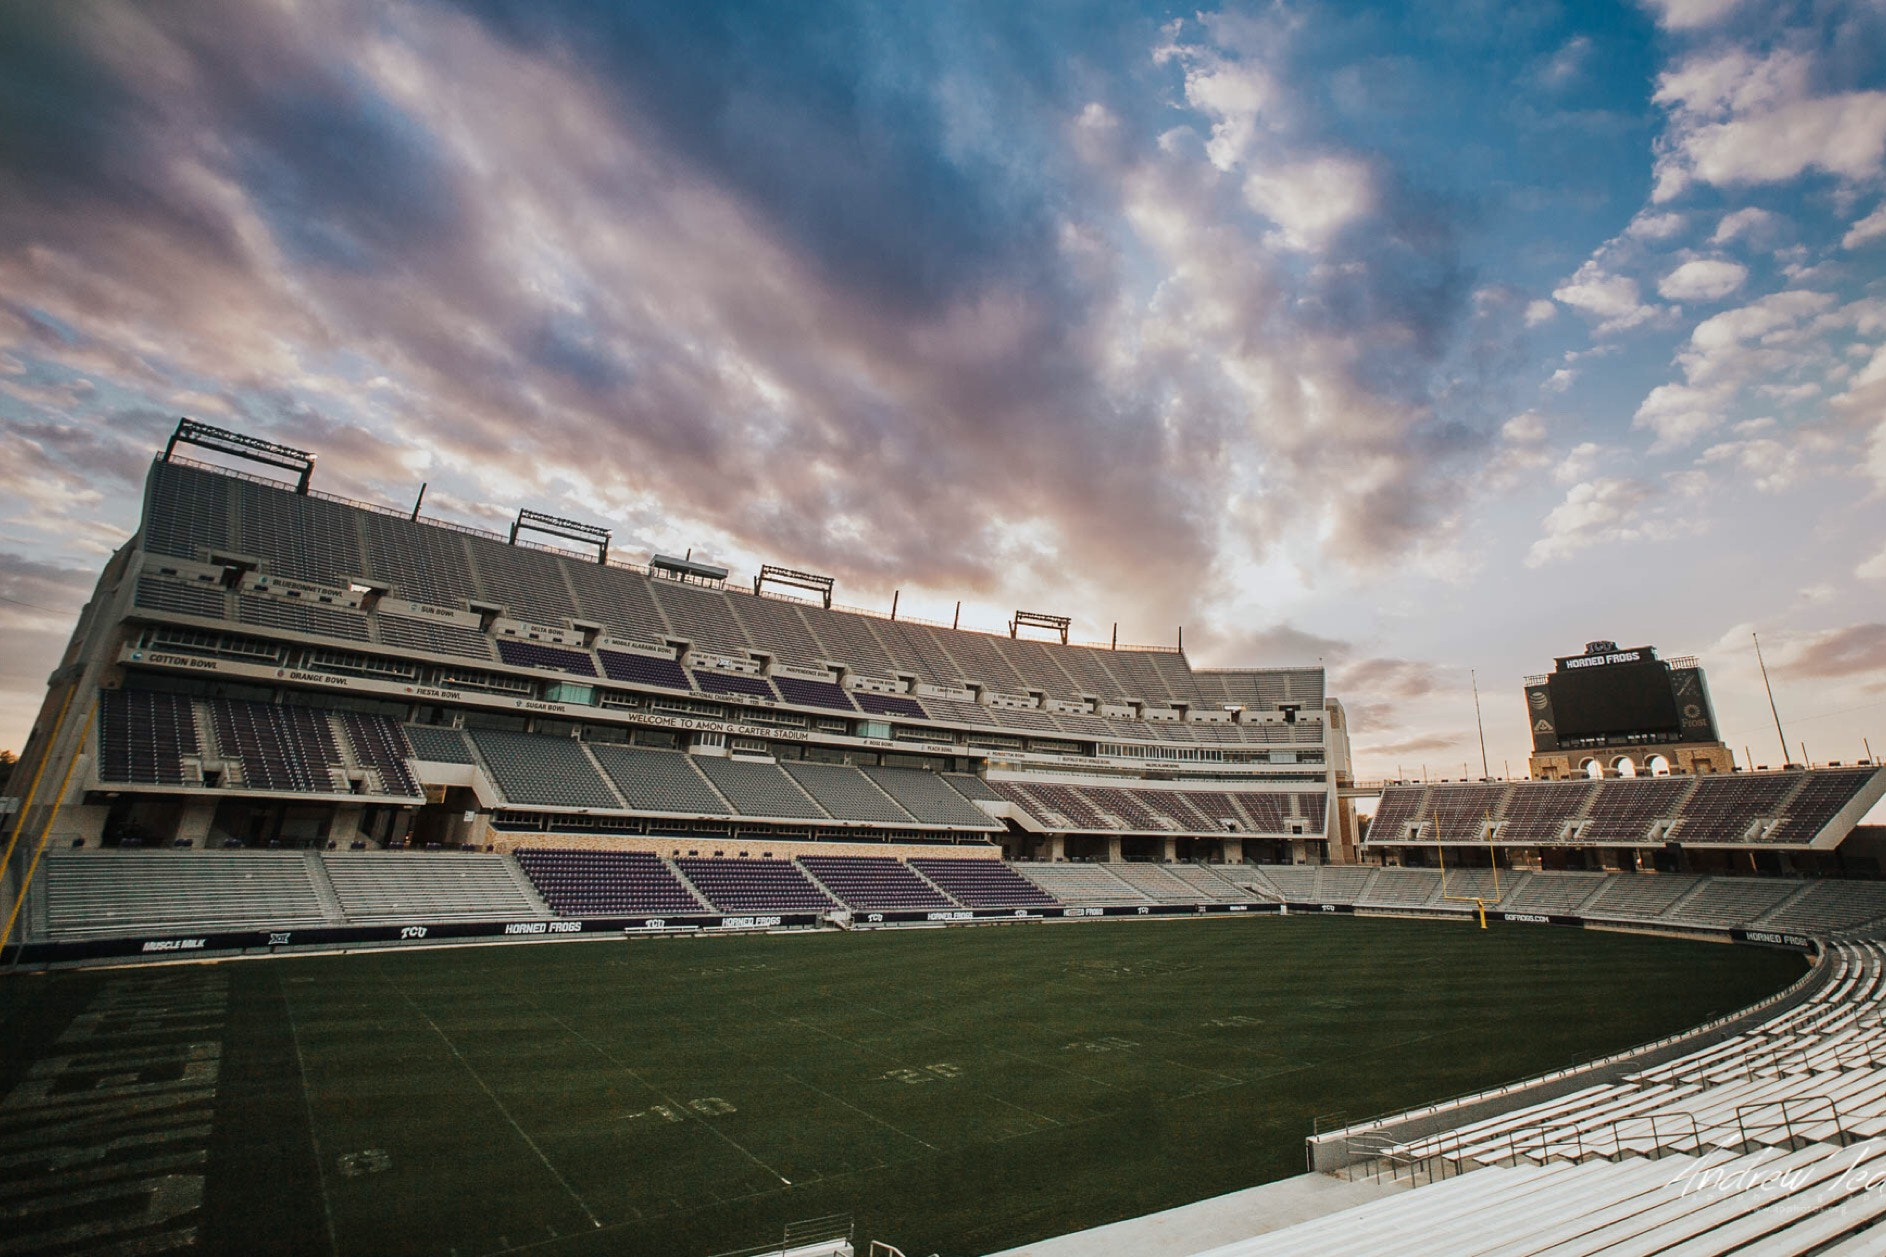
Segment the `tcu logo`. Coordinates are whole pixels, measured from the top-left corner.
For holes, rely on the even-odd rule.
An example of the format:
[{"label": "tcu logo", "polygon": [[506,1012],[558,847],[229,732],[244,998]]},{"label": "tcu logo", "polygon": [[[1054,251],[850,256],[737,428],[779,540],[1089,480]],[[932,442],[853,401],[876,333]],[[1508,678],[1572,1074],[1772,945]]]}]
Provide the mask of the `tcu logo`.
[{"label": "tcu logo", "polygon": [[1136,913],[1140,915],[1145,915],[1149,913],[1149,908],[1144,906],[1136,908]]},{"label": "tcu logo", "polygon": [[666,924],[665,919],[649,919],[645,921],[645,928],[656,929],[665,928]]},{"label": "tcu logo", "polygon": [[884,921],[884,916],[880,913],[871,913],[867,914],[866,921],[872,923],[880,923]]},{"label": "tcu logo", "polygon": [[424,939],[428,933],[425,926],[408,926],[401,929],[400,934],[400,939]]},{"label": "tcu logo", "polygon": [[290,934],[285,932],[278,933],[270,933],[268,937],[268,946],[274,946],[288,945],[290,939]]}]

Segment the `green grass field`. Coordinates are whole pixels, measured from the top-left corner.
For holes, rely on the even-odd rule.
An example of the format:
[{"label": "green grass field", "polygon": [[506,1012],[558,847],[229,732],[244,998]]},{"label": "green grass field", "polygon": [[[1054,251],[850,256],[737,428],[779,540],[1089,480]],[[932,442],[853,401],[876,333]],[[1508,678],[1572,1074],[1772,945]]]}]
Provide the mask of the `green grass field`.
[{"label": "green grass field", "polygon": [[0,1134],[9,1252],[105,1252],[107,1245],[195,1230],[193,1252],[467,1256],[526,1249],[552,1257],[633,1254],[691,1257],[766,1241],[787,1221],[850,1211],[861,1236],[960,1257],[1175,1205],[1297,1173],[1314,1117],[1340,1111],[1356,1118],[1522,1076],[1670,1032],[1761,998],[1799,975],[1803,961],[1782,952],[1566,929],[1389,920],[1249,917],[1125,923],[447,949],[12,977],[1,983]]}]

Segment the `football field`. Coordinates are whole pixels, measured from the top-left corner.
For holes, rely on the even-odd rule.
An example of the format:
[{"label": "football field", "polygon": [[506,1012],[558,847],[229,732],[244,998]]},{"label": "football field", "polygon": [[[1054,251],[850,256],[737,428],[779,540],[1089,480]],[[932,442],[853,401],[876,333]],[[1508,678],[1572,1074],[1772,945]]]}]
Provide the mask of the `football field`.
[{"label": "football field", "polygon": [[479,947],[13,976],[0,980],[0,1165],[0,1253],[285,1253],[372,1257],[395,1254],[698,1257],[773,1240],[790,1220],[851,1212],[860,1238],[964,1257],[1301,1173],[1304,1139],[1318,1115],[1361,1117],[1519,1077],[1671,1032],[1760,999],[1800,975],[1804,961],[1781,951],[1557,928],[1375,919],[1252,916],[1094,924]]}]

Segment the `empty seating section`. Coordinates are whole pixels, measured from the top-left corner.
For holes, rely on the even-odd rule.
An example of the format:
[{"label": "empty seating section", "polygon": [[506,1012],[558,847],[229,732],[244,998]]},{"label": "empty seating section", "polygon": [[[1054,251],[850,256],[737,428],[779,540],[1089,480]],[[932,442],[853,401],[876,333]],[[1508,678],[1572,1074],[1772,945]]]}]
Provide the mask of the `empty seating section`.
[{"label": "empty seating section", "polygon": [[[997,713],[977,703],[926,696],[923,701],[930,719],[959,724],[993,726],[998,723]],[[1005,717],[1011,713],[1002,711],[1001,716]]]},{"label": "empty seating section", "polygon": [[500,658],[506,663],[515,666],[549,670],[584,676],[598,675],[593,661],[588,652],[533,642],[501,637],[495,640]]},{"label": "empty seating section", "polygon": [[1886,883],[1865,881],[1824,881],[1811,884],[1802,897],[1785,901],[1756,922],[1761,928],[1775,930],[1809,930],[1819,932],[1850,930],[1886,916]]},{"label": "empty seating section", "polygon": [[492,659],[492,645],[490,639],[473,629],[450,622],[422,620],[380,611],[376,617],[380,643],[402,649],[483,660]]},{"label": "empty seating section", "polygon": [[[1165,866],[1147,863],[1124,862],[1107,866],[1126,884],[1153,902],[1172,903],[1197,903],[1200,898],[1198,890],[1188,882],[1177,877]],[[1079,867],[1063,865],[1050,867]]]},{"label": "empty seating section", "polygon": [[554,555],[525,546],[510,545],[480,536],[467,538],[485,601],[504,607],[513,618],[561,624],[576,616],[575,607],[563,574],[565,563]]},{"label": "empty seating section", "polygon": [[1317,867],[1280,865],[1276,866],[1265,866],[1262,871],[1264,876],[1286,900],[1294,902],[1310,902],[1315,900],[1317,889]]},{"label": "empty seating section", "polygon": [[1478,842],[1484,838],[1486,823],[1508,789],[1503,785],[1476,785],[1441,791],[1430,791],[1422,814],[1415,819],[1428,822],[1422,834],[1426,840],[1449,843]]},{"label": "empty seating section", "polygon": [[1803,883],[1790,880],[1751,878],[1712,877],[1703,879],[1696,892],[1680,901],[1668,916],[1688,922],[1719,926],[1747,926],[1805,888]]},{"label": "empty seating section", "polygon": [[704,913],[709,909],[658,856],[643,852],[594,851],[527,848],[514,853],[517,863],[548,905],[561,916],[679,915]]},{"label": "empty seating section", "polygon": [[[762,652],[779,665],[814,668],[838,662],[859,676],[890,680],[902,675],[953,688],[970,681],[1001,694],[1037,693],[1065,701],[1140,699],[1161,706],[1182,702],[1206,711],[1234,703],[1262,713],[1293,702],[1306,718],[1295,726],[1151,724],[1029,709],[952,708],[949,715],[962,721],[1043,733],[1187,743],[1315,743],[1321,739],[1322,679],[1317,669],[1276,669],[1245,673],[1196,672],[1178,652],[1146,649],[1109,650],[1003,637],[827,609],[791,600],[663,579],[529,544],[512,544],[468,530],[178,464],[154,467],[144,532],[147,550],[196,560],[219,548],[257,556],[266,572],[342,587],[356,579],[378,583],[397,598],[462,612],[474,598],[503,608],[514,617],[559,625],[581,617],[623,640],[658,645],[674,637],[705,651],[736,657]],[[373,639],[396,649],[481,659],[493,658],[492,641],[467,624],[385,608],[370,618],[337,608],[244,596],[236,614],[245,623],[354,641]],[[150,608],[223,619],[229,609],[221,590],[147,578],[139,601]],[[507,663],[592,674],[575,663],[498,646]],[[907,700],[858,700],[871,714],[925,717],[923,707]],[[850,711],[835,692],[803,692],[792,701]],[[604,658],[603,674],[637,683],[677,685],[678,679],[614,674]]]},{"label": "empty seating section", "polygon": [[965,907],[981,908],[1053,907],[1059,905],[1053,897],[998,859],[916,858],[907,862],[928,880]]},{"label": "empty seating section", "polygon": [[936,631],[928,626],[898,621],[872,623],[872,628],[903,671],[914,673],[920,681],[939,686],[957,687],[968,677],[939,645]]},{"label": "empty seating section", "polygon": [[363,555],[363,575],[389,587],[394,595],[404,600],[457,609],[476,594],[471,579],[471,567],[466,548],[469,538],[457,532],[376,513],[363,513],[359,518]]},{"label": "empty seating section", "polygon": [[990,783],[1005,800],[1015,804],[1031,816],[1053,828],[1069,830],[1103,830],[1115,828],[1078,791],[1064,785],[1003,780]]},{"label": "empty seating section", "polygon": [[1601,918],[1646,919],[1657,917],[1695,887],[1694,879],[1677,875],[1636,874],[1615,876],[1609,879],[1595,897],[1583,904],[1582,915]]},{"label": "empty seating section", "polygon": [[1423,809],[1428,791],[1426,786],[1391,785],[1384,788],[1369,828],[1369,839],[1376,841],[1401,840],[1405,838],[1411,826],[1425,819]]},{"label": "empty seating section", "polygon": [[844,662],[859,675],[886,681],[892,680],[897,669],[877,637],[871,630],[872,620],[853,614],[809,609],[803,614],[821,647],[821,658]]},{"label": "empty seating section", "polygon": [[860,856],[801,856],[797,862],[831,894],[848,907],[865,910],[952,910],[959,906],[895,858]]},{"label": "empty seating section", "polygon": [[55,939],[140,932],[201,931],[213,928],[314,926],[328,923],[309,863],[312,856],[299,852],[223,852],[49,851],[43,858],[42,880],[47,937]]},{"label": "empty seating section", "polygon": [[649,578],[618,569],[583,563],[565,564],[565,573],[575,597],[581,618],[604,626],[609,636],[659,647],[672,631],[649,591]]},{"label": "empty seating section", "polygon": [[911,698],[865,690],[853,691],[853,698],[860,710],[870,714],[901,716],[923,719],[927,717],[924,708]]},{"label": "empty seating section", "polygon": [[694,762],[739,814],[751,816],[824,819],[827,814],[775,763],[701,756]]},{"label": "empty seating section", "polygon": [[364,642],[370,640],[367,617],[354,611],[313,603],[246,595],[238,595],[238,620],[245,624],[281,629],[308,635]]},{"label": "empty seating section", "polygon": [[1880,771],[1876,768],[1842,768],[1821,770],[1801,775],[1807,778],[1796,793],[1786,801],[1784,822],[1767,836],[1767,842],[1807,844],[1843,809],[1853,802],[1860,792]]},{"label": "empty seating section", "polygon": [[334,894],[348,920],[355,922],[519,920],[542,919],[546,913],[521,880],[508,856],[481,853],[441,854],[392,852],[327,852],[320,856]]},{"label": "empty seating section", "polygon": [[838,906],[790,861],[759,859],[714,859],[683,856],[673,861],[687,879],[716,909],[725,912],[819,911]]},{"label": "empty seating section", "polygon": [[[1006,693],[1025,694],[1031,685],[1040,688],[1040,682],[1023,675],[997,646],[997,638],[974,632],[948,632],[938,634],[951,657],[961,666],[964,678],[980,682],[985,688]],[[1065,682],[1055,689],[1060,693],[1068,693]]]},{"label": "empty seating section", "polygon": [[1498,835],[1499,841],[1506,843],[1548,844],[1560,841],[1565,835],[1568,823],[1582,815],[1598,784],[1588,780],[1564,782],[1527,782],[1514,784],[1506,800]]},{"label": "empty seating section", "polygon": [[1077,863],[1017,865],[1016,870],[1046,893],[1062,903],[1077,905],[1141,904],[1149,902],[1149,897],[1114,870],[1120,866]]},{"label": "empty seating section", "polygon": [[584,745],[569,738],[480,729],[468,732],[494,784],[511,804],[618,810],[623,806],[585,754]]},{"label": "empty seating section", "polygon": [[472,764],[476,762],[462,734],[456,729],[422,725],[405,725],[403,731],[416,759],[440,763]]},{"label": "empty seating section", "polygon": [[414,798],[422,794],[409,766],[412,751],[398,723],[385,716],[344,711],[337,713],[340,725],[356,761],[377,773],[380,786],[378,793]]},{"label": "empty seating section", "polygon": [[1781,801],[1801,784],[1802,774],[1787,773],[1768,775],[1698,777],[1694,792],[1684,803],[1680,820],[1670,835],[1670,840],[1687,844],[1733,842],[1747,838],[1756,819],[1772,820],[1781,814]]},{"label": "empty seating section", "polygon": [[703,588],[665,579],[649,580],[649,588],[676,637],[688,640],[695,649],[737,657],[745,657],[745,635],[728,607],[728,595],[721,590]]},{"label": "empty seating section", "polygon": [[1183,863],[1164,866],[1167,872],[1188,886],[1193,892],[1195,898],[1209,902],[1244,902],[1254,897],[1252,893],[1228,880],[1220,870],[1200,865]]},{"label": "empty seating section", "polygon": [[895,800],[919,824],[944,825],[960,829],[997,829],[1001,827],[937,774],[918,769],[867,766],[859,770]]},{"label": "empty seating section", "polygon": [[697,686],[702,692],[711,693],[746,695],[771,700],[777,697],[766,679],[762,677],[707,669],[693,669],[693,676]]},{"label": "empty seating section", "polygon": [[228,617],[225,592],[214,584],[174,581],[146,575],[138,578],[134,604],[140,608],[220,620]]},{"label": "empty seating section", "polygon": [[589,745],[594,757],[632,810],[697,815],[725,816],[732,810],[695,768],[694,758],[682,752],[596,743]]},{"label": "empty seating section", "polygon": [[361,573],[362,560],[355,521],[360,513],[344,504],[242,481],[238,493],[236,550],[265,560],[265,573],[343,587]]},{"label": "empty seating section", "polygon": [[1327,801],[1324,793],[1265,791],[1193,791],[1165,787],[1086,784],[1028,781],[1011,778],[982,783],[995,800],[1010,802],[1053,829],[1123,832],[1220,835],[1230,832],[1284,835],[1298,833],[1321,835],[1324,831]]},{"label": "empty seating section", "polygon": [[1376,870],[1364,867],[1340,866],[1323,866],[1319,871],[1317,883],[1316,898],[1321,901],[1339,903],[1357,903],[1362,897]]},{"label": "empty seating section", "polygon": [[1417,907],[1430,905],[1439,897],[1441,880],[1432,871],[1381,868],[1359,900],[1361,903],[1394,907]]},{"label": "empty seating section", "polygon": [[1573,841],[1581,845],[1651,845],[1669,841],[1687,845],[1773,844],[1806,845],[1840,812],[1886,781],[1878,768],[1832,769],[1772,773],[1483,784],[1396,785],[1385,788],[1370,830],[1370,842],[1409,842],[1409,826],[1421,823],[1420,841],[1431,841],[1437,814],[1444,840],[1473,841],[1480,816],[1490,816],[1497,826],[1497,841],[1509,845],[1549,845]]},{"label": "empty seating section", "polygon": [[101,693],[99,715],[99,771],[101,780],[126,783],[183,785],[187,780],[181,757],[198,755],[200,749],[193,705],[188,699],[175,695],[137,691],[108,690]]},{"label": "empty seating section", "polygon": [[855,767],[806,762],[798,763],[789,762],[782,765],[787,774],[828,813],[835,819],[868,822],[910,823],[915,819]]},{"label": "empty seating section", "polygon": [[1504,897],[1501,907],[1514,911],[1560,914],[1569,914],[1597,891],[1607,877],[1604,873],[1565,872],[1547,875],[1537,874],[1524,878],[1518,886]]},{"label": "empty seating section", "polygon": [[328,793],[348,789],[335,781],[332,769],[345,767],[325,713],[306,708],[212,699],[207,702],[211,729],[222,760],[239,765],[241,786],[253,790]]},{"label": "empty seating section", "polygon": [[672,658],[627,653],[600,648],[596,653],[608,678],[625,682],[690,691],[692,686],[686,671]]},{"label": "empty seating section", "polygon": [[806,625],[797,606],[792,603],[761,596],[728,596],[727,604],[735,619],[742,626],[744,640],[753,647],[771,656],[775,663],[799,667],[818,667],[826,656]]},{"label": "empty seating section", "polygon": [[1821,984],[1804,999],[1724,1037],[1706,1039],[1678,1057],[1561,1095],[1449,1128],[1426,1124],[1421,1135],[1399,1138],[1393,1125],[1351,1128],[1344,1138],[1400,1165],[1422,1164],[1443,1182],[1212,1251],[1217,1257],[1375,1252],[1386,1245],[1405,1253],[1592,1254],[1602,1252],[1717,1254],[1877,1253],[1886,1200],[1876,1190],[1886,1158],[1886,1080],[1877,1063],[1886,1035],[1880,1014],[1885,956],[1878,942],[1847,942],[1829,947]]},{"label": "empty seating section", "polygon": [[790,704],[855,713],[858,709],[842,687],[832,682],[817,681],[788,675],[775,674],[771,679],[781,699]]},{"label": "empty seating section", "polygon": [[1578,836],[1581,843],[1590,844],[1638,842],[1645,839],[1650,823],[1673,813],[1694,784],[1690,779],[1657,779],[1648,781],[1608,780],[1600,782]]},{"label": "empty seating section", "polygon": [[972,774],[956,773],[946,773],[941,775],[942,780],[966,799],[996,802],[1004,801],[1005,797],[990,783],[981,777]]},{"label": "empty seating section", "polygon": [[142,544],[147,551],[192,560],[204,559],[202,550],[229,545],[229,497],[247,486],[241,481],[213,472],[162,461],[152,466],[147,489],[145,515],[141,532]]}]

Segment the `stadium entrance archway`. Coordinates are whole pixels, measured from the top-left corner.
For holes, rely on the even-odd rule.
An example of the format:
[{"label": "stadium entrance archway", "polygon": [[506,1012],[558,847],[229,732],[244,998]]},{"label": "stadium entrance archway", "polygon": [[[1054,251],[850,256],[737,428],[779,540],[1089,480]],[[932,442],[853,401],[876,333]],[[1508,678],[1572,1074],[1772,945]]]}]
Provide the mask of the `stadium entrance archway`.
[{"label": "stadium entrance archway", "polygon": [[1611,768],[1613,775],[1623,778],[1635,778],[1638,774],[1638,766],[1631,756],[1618,756],[1612,761]]}]

